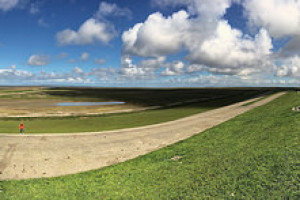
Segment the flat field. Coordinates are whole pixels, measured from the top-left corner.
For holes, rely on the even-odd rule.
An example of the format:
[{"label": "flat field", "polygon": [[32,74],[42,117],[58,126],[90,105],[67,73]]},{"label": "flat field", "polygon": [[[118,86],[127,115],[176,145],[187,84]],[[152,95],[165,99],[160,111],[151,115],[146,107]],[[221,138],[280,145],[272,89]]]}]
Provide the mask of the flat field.
[{"label": "flat field", "polygon": [[[57,133],[90,132],[142,126],[174,120],[201,112],[238,102],[270,92],[275,91],[275,88],[242,88],[220,89],[107,89],[85,88],[36,88],[30,91],[27,87],[24,94],[24,89],[18,89],[23,91],[19,93],[14,90],[0,90],[0,114],[10,114],[10,117],[4,117],[0,118],[0,133],[17,133],[19,121],[24,121],[26,129],[26,134],[37,133]],[[96,102],[103,101],[119,101],[126,102],[126,105],[103,106],[58,107],[53,105],[58,102],[79,102],[82,101]],[[45,116],[50,113],[52,117],[13,117],[21,114],[34,116],[38,114]],[[68,113],[76,114],[75,116],[61,117]],[[91,116],[86,114],[90,113],[97,113]],[[124,114],[124,110],[132,111]],[[108,112],[118,112],[113,114]],[[149,110],[142,109],[153,108]]]},{"label": "flat field", "polygon": [[300,105],[300,95],[293,91],[267,104],[254,109],[231,120],[188,139],[162,149],[129,161],[101,169],[78,174],[54,178],[37,179],[18,181],[6,181],[0,182],[0,199],[299,199],[299,176],[300,150],[299,146],[300,120],[300,113],[291,111],[292,107]]}]

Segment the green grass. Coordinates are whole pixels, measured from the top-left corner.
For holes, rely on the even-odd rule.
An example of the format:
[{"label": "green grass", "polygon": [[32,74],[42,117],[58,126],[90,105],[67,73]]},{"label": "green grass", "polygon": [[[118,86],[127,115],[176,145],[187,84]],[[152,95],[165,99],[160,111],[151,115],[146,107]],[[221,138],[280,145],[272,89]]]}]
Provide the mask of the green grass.
[{"label": "green grass", "polygon": [[[79,117],[57,118],[25,119],[24,122],[26,130],[25,131],[26,134],[37,133],[63,133],[86,132],[90,132],[119,129],[135,127],[153,124],[160,123],[177,119],[201,112],[205,111],[212,108],[206,107],[177,107],[179,108],[174,108],[158,110],[154,110],[141,112],[128,113],[120,114],[113,114],[105,115],[97,117]],[[0,133],[18,133],[18,126],[21,120],[22,119],[14,120],[5,119],[0,121]]]},{"label": "green grass", "polygon": [[[292,112],[291,108],[300,104],[300,96],[295,93],[290,93],[268,104],[250,111],[216,127],[183,141],[162,149],[123,163],[101,169],[78,174],[61,177],[18,181],[5,181],[0,183],[0,199],[123,199],[273,199],[299,199],[300,153],[299,141],[300,129],[300,113]],[[177,162],[170,159],[177,155],[182,157]]]},{"label": "green grass", "polygon": [[[93,117],[84,117],[44,118],[14,118],[16,119],[8,118],[0,118],[0,133],[18,133],[18,126],[20,121],[24,121],[25,129],[25,134],[40,133],[63,133],[86,132],[92,132],[136,127],[141,126],[160,123],[177,119],[195,114],[227,105],[247,99],[263,92],[258,90],[243,91],[235,91],[235,90],[228,92],[228,90],[224,91],[220,90],[218,94],[213,90],[209,92],[205,90],[200,92],[197,90],[180,90],[183,94],[179,95],[178,91],[163,91],[164,93],[160,91],[155,91],[151,96],[159,95],[155,99],[148,102],[149,105],[159,101],[160,98],[163,105],[164,104],[175,102],[188,100],[196,98],[193,95],[200,97],[203,96],[210,97],[211,99],[200,101],[201,102],[175,107],[171,107],[167,109],[161,109],[148,111],[119,114],[110,114]],[[151,91],[143,90],[138,92],[134,91],[134,96],[129,97],[130,91],[125,91],[127,95],[125,95],[127,100],[137,98],[135,95],[147,92],[151,95]],[[82,98],[87,98],[87,95],[77,95]],[[169,93],[169,99],[163,98]],[[58,98],[69,98],[67,95]],[[113,95],[122,95],[117,92]],[[105,94],[101,93],[101,95],[106,96]],[[117,97],[109,97],[113,99]]]},{"label": "green grass", "polygon": [[248,106],[260,101],[269,97],[273,95],[275,93],[270,93],[272,94],[261,96],[263,97],[260,97],[257,99],[244,104],[241,106]]},{"label": "green grass", "polygon": [[257,99],[253,101],[243,104],[242,106],[248,106],[253,104],[257,102],[263,100],[261,99],[265,99],[263,97],[258,99]]}]

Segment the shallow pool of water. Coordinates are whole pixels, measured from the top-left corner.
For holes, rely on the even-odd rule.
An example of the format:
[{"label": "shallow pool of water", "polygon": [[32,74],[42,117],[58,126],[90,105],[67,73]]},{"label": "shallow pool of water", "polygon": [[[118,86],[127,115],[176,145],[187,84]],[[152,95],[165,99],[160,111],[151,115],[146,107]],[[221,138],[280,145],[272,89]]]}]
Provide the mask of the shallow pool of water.
[{"label": "shallow pool of water", "polygon": [[126,103],[124,102],[61,102],[56,104],[58,105],[56,106],[90,106],[105,105],[121,105]]}]

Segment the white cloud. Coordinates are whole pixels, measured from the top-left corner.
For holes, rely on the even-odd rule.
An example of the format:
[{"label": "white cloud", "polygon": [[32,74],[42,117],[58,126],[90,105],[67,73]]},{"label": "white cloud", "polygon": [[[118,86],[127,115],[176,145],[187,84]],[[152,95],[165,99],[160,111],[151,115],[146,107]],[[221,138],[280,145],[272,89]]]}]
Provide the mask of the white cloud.
[{"label": "white cloud", "polygon": [[142,56],[146,57],[150,56],[154,57],[158,57],[178,52],[182,48],[185,36],[184,34],[186,29],[188,29],[189,25],[188,19],[189,15],[184,11],[181,11],[174,14],[170,17],[166,18],[160,13],[155,13],[149,16],[147,20],[143,23],[136,24],[134,27],[129,30],[124,32],[122,36],[123,44],[123,53],[125,54]]},{"label": "white cloud", "polygon": [[118,7],[115,3],[111,4],[106,2],[101,2],[99,6],[99,8],[96,14],[95,15],[96,18],[100,18],[101,19],[108,16],[124,16],[130,18],[132,14],[130,10],[127,8],[122,8]]},{"label": "white cloud", "polygon": [[117,33],[113,24],[109,22],[106,18],[110,16],[122,16],[131,17],[131,11],[126,8],[122,8],[118,7],[115,3],[111,4],[106,2],[100,2],[98,11],[92,17],[87,20],[80,26],[78,30],[66,29],[61,31],[56,34],[56,38],[59,45],[83,45],[94,44],[100,42],[106,44],[115,37]]},{"label": "white cloud", "polygon": [[89,54],[87,52],[83,52],[85,53],[82,53],[80,59],[81,61],[85,61],[89,59]]},{"label": "white cloud", "polygon": [[121,62],[121,67],[122,65],[121,71],[121,75],[126,76],[130,78],[134,78],[140,76],[144,76],[148,75],[147,70],[147,69],[142,68],[138,67],[132,63],[132,59],[129,57],[122,57]]},{"label": "white cloud", "polygon": [[128,56],[123,56],[121,60],[121,69],[120,73],[123,77],[131,79],[148,79],[152,78],[156,76],[155,74],[156,70],[157,70],[162,67],[166,58],[162,56],[157,58],[143,60],[136,64],[133,64],[132,58]]},{"label": "white cloud", "polygon": [[217,28],[215,32],[211,37],[206,39],[203,43],[195,48],[190,48],[190,54],[188,58],[192,63],[199,64],[203,64],[209,67],[214,68],[221,73],[232,74],[238,73],[246,68],[252,68],[265,66],[268,60],[268,56],[271,54],[272,44],[271,39],[266,30],[262,29],[260,31],[253,39],[248,36],[244,36],[242,32],[236,29],[232,29],[229,24],[225,21],[219,21]]},{"label": "white cloud", "polygon": [[121,70],[121,75],[126,76],[128,78],[132,79],[143,78],[147,76],[148,77],[149,75],[146,70],[142,68],[138,68],[134,66],[133,67],[129,67],[123,68]]},{"label": "white cloud", "polygon": [[50,62],[50,57],[45,55],[39,55],[33,54],[35,55],[30,56],[30,58],[29,58],[27,63],[29,64],[27,65],[36,66],[44,66],[49,64]]},{"label": "white cloud", "polygon": [[76,31],[69,29],[64,30],[57,33],[56,37],[59,44],[60,45],[82,45],[93,44],[99,42],[107,44],[116,34],[114,27],[108,23],[102,22],[93,18],[91,18],[87,20],[79,27],[78,31]]},{"label": "white cloud", "polygon": [[31,80],[35,75],[31,72],[23,70],[17,70],[17,69],[16,65],[11,65],[11,67],[7,69],[0,69],[0,82],[3,83],[8,84],[6,83],[11,83],[21,81],[19,80],[26,81]]},{"label": "white cloud", "polygon": [[263,27],[269,31],[270,35],[278,39],[283,38],[290,38],[287,44],[281,48],[278,55],[282,58],[277,58],[273,59],[274,64],[276,62],[282,63],[279,67],[275,68],[275,75],[282,77],[286,76],[291,77],[299,77],[299,63],[298,59],[300,52],[300,0],[266,0],[262,1],[258,0],[252,0],[250,1],[244,1],[243,4],[245,8],[247,17],[249,18],[250,26],[255,27]]},{"label": "white cloud", "polygon": [[175,61],[177,62],[169,63],[166,65],[166,69],[160,74],[167,76],[177,76],[182,74],[183,72],[183,68],[184,70],[185,65],[184,63],[180,61]]},{"label": "white cloud", "polygon": [[288,58],[281,61],[283,63],[277,68],[276,75],[276,76],[281,77],[300,77],[300,57],[298,56],[294,56],[289,58]]},{"label": "white cloud", "polygon": [[246,10],[246,13],[252,26],[261,26],[265,28],[269,31],[272,36],[277,37],[281,37],[289,35],[300,35],[300,1],[296,0],[249,0],[244,2],[244,6]]},{"label": "white cloud", "polygon": [[10,10],[14,8],[18,5],[19,1],[20,0],[0,0],[0,10],[6,11]]},{"label": "white cloud", "polygon": [[147,59],[143,60],[138,63],[137,64],[138,67],[143,68],[153,69],[157,69],[163,66],[166,59],[166,57],[162,56],[152,59]]},{"label": "white cloud", "polygon": [[201,16],[199,17],[206,17],[209,19],[214,19],[223,16],[225,13],[227,8],[229,8],[231,4],[231,0],[212,0],[214,1],[208,0],[201,1],[199,0],[194,0],[192,5],[190,9],[195,9],[195,12]]},{"label": "white cloud", "polygon": [[200,87],[238,87],[259,86],[257,87],[266,86],[270,86],[274,87],[279,86],[294,86],[299,84],[300,80],[298,79],[291,79],[268,77],[261,75],[244,76],[234,75],[216,75],[210,74],[212,75],[200,75],[191,77],[181,78],[176,78],[168,79],[166,82],[172,85],[186,85]]},{"label": "white cloud", "polygon": [[189,65],[186,70],[187,73],[190,73],[201,72],[207,69],[208,68],[204,65],[192,64],[193,65]]},{"label": "white cloud", "polygon": [[91,70],[86,72],[82,69],[78,67],[73,68],[72,71],[66,72],[49,72],[42,70],[38,72],[32,72],[24,70],[20,70],[13,64],[11,67],[3,69],[0,68],[0,84],[23,84],[25,85],[29,83],[32,84],[61,84],[65,85],[80,84],[84,85],[85,84],[93,84],[100,81],[105,84],[110,83],[114,83],[118,80],[117,73],[118,75],[118,70],[111,68],[95,68]]},{"label": "white cloud", "polygon": [[92,83],[92,79],[91,81],[90,77],[87,77],[87,73],[83,72],[82,68],[76,67],[70,72],[64,73],[59,73],[51,72],[39,71],[41,72],[35,74],[31,81],[33,82],[46,84],[44,83],[55,84],[59,83],[62,84],[87,84]]},{"label": "white cloud", "polygon": [[[144,57],[152,57],[167,56],[185,50],[187,51],[186,59],[192,64],[201,65],[206,66],[205,70],[213,73],[230,74],[240,74],[244,75],[268,70],[272,65],[269,57],[272,53],[272,40],[267,31],[263,28],[253,37],[244,34],[240,30],[232,28],[222,17],[233,1],[227,0],[218,0],[214,1],[206,0],[201,1],[197,0],[181,1],[182,0],[175,1],[165,0],[156,4],[164,5],[168,3],[172,5],[186,5],[188,12],[183,10],[173,13],[170,17],[165,17],[160,13],[151,14],[144,23],[139,23],[129,30],[124,32],[122,36],[123,44],[123,55],[132,55]],[[163,74],[177,74],[168,67]]]}]

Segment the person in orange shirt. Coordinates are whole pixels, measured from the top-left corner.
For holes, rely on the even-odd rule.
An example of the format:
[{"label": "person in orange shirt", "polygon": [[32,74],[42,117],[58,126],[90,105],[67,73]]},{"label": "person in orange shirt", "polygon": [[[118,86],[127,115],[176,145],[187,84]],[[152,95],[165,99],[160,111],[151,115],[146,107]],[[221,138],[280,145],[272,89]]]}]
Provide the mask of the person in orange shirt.
[{"label": "person in orange shirt", "polygon": [[22,121],[19,126],[20,134],[24,134],[25,128],[24,123],[23,125],[23,121]]}]

